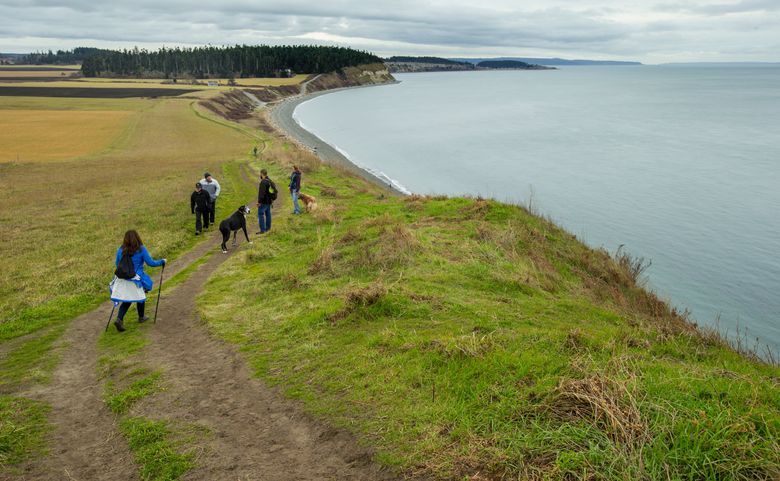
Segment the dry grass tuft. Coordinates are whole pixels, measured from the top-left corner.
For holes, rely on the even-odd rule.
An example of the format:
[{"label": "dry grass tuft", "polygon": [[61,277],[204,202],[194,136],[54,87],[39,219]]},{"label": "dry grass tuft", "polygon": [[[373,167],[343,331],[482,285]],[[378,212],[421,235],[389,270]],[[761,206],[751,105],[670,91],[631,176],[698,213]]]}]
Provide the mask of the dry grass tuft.
[{"label": "dry grass tuft", "polygon": [[489,201],[481,198],[477,198],[473,203],[463,209],[464,216],[473,219],[483,219],[490,211],[490,205]]},{"label": "dry grass tuft", "polygon": [[388,292],[387,288],[380,280],[368,286],[362,287],[353,287],[347,290],[344,295],[344,306],[336,312],[328,316],[328,320],[333,324],[340,320],[344,319],[357,310],[369,307],[380,301]]},{"label": "dry grass tuft", "polygon": [[648,439],[648,427],[641,416],[634,393],[635,377],[629,369],[619,368],[615,374],[599,373],[580,379],[566,379],[561,381],[555,390],[552,399],[547,409],[556,416],[564,420],[582,420],[589,421],[602,430],[614,441],[622,444],[632,450]]},{"label": "dry grass tuft", "polygon": [[339,239],[337,243],[344,245],[349,245],[364,239],[364,236],[360,233],[353,230],[350,230]]},{"label": "dry grass tuft", "polygon": [[367,228],[374,227],[391,225],[397,222],[390,214],[386,212],[384,214],[370,218],[363,222],[362,223],[362,227]]},{"label": "dry grass tuft", "polygon": [[290,289],[300,289],[308,286],[310,284],[305,279],[293,273],[288,273],[282,274],[280,281],[283,285]]},{"label": "dry grass tuft", "polygon": [[390,267],[404,262],[410,260],[416,251],[419,250],[420,244],[414,233],[407,226],[400,224],[385,227],[381,232],[376,242],[368,252],[368,254],[365,258],[369,264],[385,268]]},{"label": "dry grass tuft", "polygon": [[323,274],[328,274],[333,272],[333,261],[335,257],[335,251],[332,245],[325,247],[315,261],[311,265],[308,270],[308,273],[312,275]]},{"label": "dry grass tuft", "polygon": [[323,197],[339,198],[337,197],[339,197],[338,193],[335,188],[324,186],[320,188],[320,192]]},{"label": "dry grass tuft", "polygon": [[408,209],[414,211],[422,211],[429,197],[415,194],[404,197],[404,201]]},{"label": "dry grass tuft", "polygon": [[642,276],[652,264],[652,262],[642,257],[634,257],[623,249],[623,244],[617,250],[614,256],[614,259],[618,266],[624,277],[623,281],[626,282],[626,278],[632,285],[638,285],[642,284]]},{"label": "dry grass tuft", "polygon": [[579,328],[575,328],[568,332],[564,342],[564,346],[569,350],[575,351],[579,351],[585,348],[582,332]]},{"label": "dry grass tuft", "polygon": [[519,246],[521,241],[524,236],[521,232],[520,227],[510,223],[506,228],[501,228],[486,222],[478,223],[475,229],[474,238],[482,242],[492,243],[498,248],[512,258],[517,258],[519,255]]},{"label": "dry grass tuft", "polygon": [[345,298],[347,306],[352,308],[365,307],[375,304],[378,300],[386,294],[387,290],[383,283],[377,282],[367,287],[354,289],[347,291]]},{"label": "dry grass tuft", "polygon": [[495,349],[498,344],[494,336],[493,332],[481,335],[477,332],[472,332],[468,334],[446,338],[442,340],[434,340],[427,343],[425,347],[429,350],[437,352],[449,358],[465,357],[476,358],[482,357],[489,352]]},{"label": "dry grass tuft", "polygon": [[310,213],[315,220],[320,223],[336,223],[339,219],[336,208],[333,204],[321,205],[318,204],[317,208],[310,211]]}]

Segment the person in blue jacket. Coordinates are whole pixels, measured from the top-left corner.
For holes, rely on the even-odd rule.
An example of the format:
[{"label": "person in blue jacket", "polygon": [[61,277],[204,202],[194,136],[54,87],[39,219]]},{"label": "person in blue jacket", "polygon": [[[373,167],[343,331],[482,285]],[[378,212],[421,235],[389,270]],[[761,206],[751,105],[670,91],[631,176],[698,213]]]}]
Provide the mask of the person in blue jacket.
[{"label": "person in blue jacket", "polygon": [[[115,263],[118,268],[121,259],[125,255],[131,256],[132,263],[135,270],[136,276],[131,281],[138,287],[143,289],[144,293],[151,291],[153,287],[153,280],[144,270],[144,264],[153,267],[158,267],[166,264],[166,259],[154,260],[144,245],[137,231],[133,230],[129,230],[125,233],[123,242],[117,251],[116,256]],[[123,325],[123,320],[132,303],[136,302],[139,322],[143,322],[149,319],[144,313],[145,301],[145,294],[141,300],[126,301],[122,301],[118,311],[118,315],[115,325],[118,331],[123,332],[125,329]]]}]

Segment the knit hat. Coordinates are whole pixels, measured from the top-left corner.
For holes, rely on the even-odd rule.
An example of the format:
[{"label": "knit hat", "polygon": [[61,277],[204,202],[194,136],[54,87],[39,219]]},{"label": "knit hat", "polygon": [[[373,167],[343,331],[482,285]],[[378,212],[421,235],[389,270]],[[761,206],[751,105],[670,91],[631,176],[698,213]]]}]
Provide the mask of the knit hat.
[{"label": "knit hat", "polygon": [[197,188],[201,188],[202,186],[203,185],[199,182],[196,182],[195,187]]}]

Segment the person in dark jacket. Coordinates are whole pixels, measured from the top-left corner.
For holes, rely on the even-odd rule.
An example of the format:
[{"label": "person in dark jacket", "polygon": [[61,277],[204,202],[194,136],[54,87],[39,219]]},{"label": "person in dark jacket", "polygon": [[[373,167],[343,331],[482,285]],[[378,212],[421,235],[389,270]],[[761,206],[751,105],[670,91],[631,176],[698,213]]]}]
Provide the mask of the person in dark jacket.
[{"label": "person in dark jacket", "polygon": [[112,293],[112,300],[118,303],[121,302],[118,312],[118,316],[114,324],[119,332],[125,331],[123,320],[132,303],[136,303],[139,323],[148,320],[148,317],[144,315],[145,299],[145,293],[151,291],[153,287],[153,281],[149,275],[145,273],[143,268],[145,264],[151,267],[158,267],[166,264],[166,259],[154,260],[144,245],[137,231],[133,230],[129,230],[125,233],[122,245],[118,249],[116,254],[115,265],[118,267],[121,260],[124,255],[130,255],[136,276],[129,281],[144,291],[140,295],[140,299],[127,300],[128,298],[121,298],[115,297]]},{"label": "person in dark jacket", "polygon": [[199,182],[195,184],[195,190],[191,196],[191,210],[195,217],[195,235],[199,235],[203,228],[208,228],[211,208],[211,197],[209,193],[202,188],[202,184]]},{"label": "person in dark jacket", "polygon": [[272,192],[276,190],[274,183],[268,176],[266,169],[261,169],[261,179],[258,191],[258,200],[257,204],[258,208],[258,214],[259,232],[256,234],[263,234],[269,231],[271,227],[271,206],[274,200]]},{"label": "person in dark jacket", "polygon": [[302,175],[300,170],[297,165],[293,165],[293,171],[290,177],[290,181],[289,188],[292,198],[294,209],[293,215],[301,214],[301,212],[298,201],[300,192]]}]

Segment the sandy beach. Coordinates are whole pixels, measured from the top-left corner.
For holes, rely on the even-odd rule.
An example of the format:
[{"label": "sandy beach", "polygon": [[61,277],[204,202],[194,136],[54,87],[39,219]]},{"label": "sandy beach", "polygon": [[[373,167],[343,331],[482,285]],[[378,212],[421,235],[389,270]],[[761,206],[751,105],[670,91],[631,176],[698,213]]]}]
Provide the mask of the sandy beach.
[{"label": "sandy beach", "polygon": [[[293,117],[294,111],[298,105],[319,96],[347,89],[346,88],[319,92],[287,98],[277,103],[268,105],[269,110],[268,118],[275,128],[285,134],[292,140],[313,152],[324,162],[343,168],[372,182],[387,189],[391,193],[398,195],[405,195],[409,194],[393,184],[391,180],[357,165],[344,154],[311,132],[303,128]],[[393,84],[380,84],[349,88],[360,88],[384,86]]]}]

